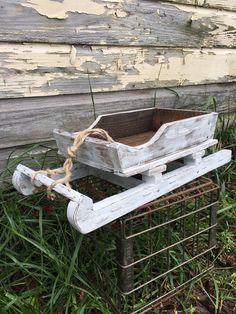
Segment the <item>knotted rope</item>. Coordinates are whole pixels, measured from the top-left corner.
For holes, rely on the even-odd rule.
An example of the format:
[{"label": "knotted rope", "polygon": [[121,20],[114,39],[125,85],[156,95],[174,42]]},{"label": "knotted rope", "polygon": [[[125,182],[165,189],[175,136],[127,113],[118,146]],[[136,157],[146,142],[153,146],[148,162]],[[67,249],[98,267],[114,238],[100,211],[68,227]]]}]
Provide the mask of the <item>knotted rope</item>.
[{"label": "knotted rope", "polygon": [[100,137],[105,140],[109,142],[114,142],[114,141],[104,129],[97,128],[93,129],[88,128],[80,132],[75,136],[74,141],[72,146],[68,147],[67,152],[67,158],[64,163],[62,169],[60,168],[52,170],[53,169],[40,170],[35,172],[33,177],[32,178],[32,183],[34,184],[37,174],[45,174],[49,176],[49,177],[58,175],[65,174],[64,177],[56,180],[47,188],[47,194],[49,199],[53,200],[55,199],[55,195],[52,191],[52,190],[56,185],[60,184],[64,184],[68,187],[70,188],[70,182],[72,174],[73,162],[73,160],[76,156],[78,150],[88,136],[95,135]]}]

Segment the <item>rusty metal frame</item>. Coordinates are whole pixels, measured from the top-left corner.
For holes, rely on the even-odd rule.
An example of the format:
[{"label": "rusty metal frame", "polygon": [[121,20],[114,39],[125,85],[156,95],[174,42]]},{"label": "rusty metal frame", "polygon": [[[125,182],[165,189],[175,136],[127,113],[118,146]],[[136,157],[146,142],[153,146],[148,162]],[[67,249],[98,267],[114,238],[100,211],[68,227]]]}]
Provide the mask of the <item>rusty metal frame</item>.
[{"label": "rusty metal frame", "polygon": [[[94,244],[97,238],[101,240],[104,233],[109,238],[115,237],[116,241],[116,252],[109,262],[116,266],[117,275],[109,276],[109,271],[95,258],[96,254],[89,251],[89,245],[86,246],[85,254],[93,261],[94,271],[98,271],[104,280],[103,297],[111,303],[111,298],[106,290],[106,286],[111,286],[110,290],[115,291],[116,297],[115,303],[113,298],[112,313],[124,313],[124,307],[124,303],[128,304],[129,312],[125,312],[135,314],[148,312],[170,298],[174,296],[195,280],[207,274],[213,267],[211,256],[212,251],[215,246],[216,227],[217,225],[216,218],[218,203],[218,187],[210,178],[202,177],[156,200],[151,202],[120,218],[114,223],[104,227],[99,230],[99,234],[90,234],[88,237]],[[159,294],[157,282],[160,283],[165,282],[166,278],[176,271],[180,271],[181,274],[188,270],[188,274],[182,276],[187,279]],[[162,254],[166,254],[166,262],[165,269],[159,274],[155,275],[152,271],[153,260]],[[140,257],[135,250],[136,242],[143,237],[147,237],[147,252]],[[161,248],[157,249],[153,242],[153,236],[160,234],[165,229],[167,234],[166,241]],[[143,262],[150,269],[147,281],[137,284],[137,280],[139,269],[141,274]],[[148,295],[152,296],[148,302],[137,309],[135,303],[137,299],[136,295],[141,295],[142,289]],[[171,266],[171,253],[177,248],[179,251],[179,257],[180,261],[177,265]],[[179,240],[172,243],[172,238],[173,226],[179,233]],[[195,265],[193,271],[189,265],[203,261],[205,266],[200,271]],[[162,217],[161,213],[166,220],[157,222],[158,217]],[[191,219],[191,231],[188,226],[189,219]],[[173,217],[172,213],[180,215]],[[90,272],[89,277],[93,275]],[[137,228],[138,232],[133,229]]]}]

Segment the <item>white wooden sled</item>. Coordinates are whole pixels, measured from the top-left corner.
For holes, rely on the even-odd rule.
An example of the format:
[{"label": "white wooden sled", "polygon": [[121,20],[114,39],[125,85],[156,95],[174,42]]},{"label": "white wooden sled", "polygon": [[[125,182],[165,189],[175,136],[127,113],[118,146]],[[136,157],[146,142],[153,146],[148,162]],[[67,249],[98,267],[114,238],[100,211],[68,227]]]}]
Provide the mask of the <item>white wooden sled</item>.
[{"label": "white wooden sled", "polygon": [[[126,188],[127,190],[98,202],[94,204],[92,199],[59,183],[53,190],[69,199],[67,210],[68,219],[75,229],[84,234],[88,233],[128,213],[142,205],[151,201],[215,169],[231,161],[231,150],[222,150],[205,157],[205,150],[218,142],[213,137],[216,122],[217,114],[188,111],[156,109],[149,109],[111,115],[100,116],[91,127],[102,127],[117,141],[113,143],[108,143],[100,139],[92,138],[87,138],[76,158],[78,162],[74,165],[72,180],[92,175],[96,176]],[[61,176],[51,177],[41,174],[36,174],[34,186],[31,181],[35,173],[32,169],[19,164],[13,176],[13,184],[18,191],[25,195],[30,195],[36,192],[36,187],[49,186]],[[55,135],[60,154],[66,155],[67,147],[72,145],[74,134],[56,130]],[[167,165],[181,159],[177,169],[169,171]],[[122,127],[126,120],[126,132]],[[132,176],[139,174],[140,180]],[[127,125],[128,120],[130,124],[130,129]]]}]

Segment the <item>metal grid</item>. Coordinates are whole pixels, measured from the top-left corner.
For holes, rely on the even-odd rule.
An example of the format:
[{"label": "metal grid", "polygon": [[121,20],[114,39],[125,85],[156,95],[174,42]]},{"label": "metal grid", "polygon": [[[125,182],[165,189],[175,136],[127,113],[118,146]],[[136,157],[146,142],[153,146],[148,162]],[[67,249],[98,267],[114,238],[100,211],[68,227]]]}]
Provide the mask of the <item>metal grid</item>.
[{"label": "metal grid", "polygon": [[[213,266],[211,261],[212,250],[215,246],[216,220],[218,201],[218,186],[208,178],[202,177],[167,195],[145,205],[112,223],[86,236],[80,267],[94,285],[99,288],[101,294],[109,304],[113,313],[145,313],[150,311],[155,314],[154,309],[164,301],[172,297],[196,279],[206,274]],[[106,184],[97,180],[90,179],[89,186],[99,195],[106,196]],[[117,187],[112,186],[113,192],[117,191]],[[107,190],[112,191],[109,183]],[[103,191],[99,193],[99,186]]]}]

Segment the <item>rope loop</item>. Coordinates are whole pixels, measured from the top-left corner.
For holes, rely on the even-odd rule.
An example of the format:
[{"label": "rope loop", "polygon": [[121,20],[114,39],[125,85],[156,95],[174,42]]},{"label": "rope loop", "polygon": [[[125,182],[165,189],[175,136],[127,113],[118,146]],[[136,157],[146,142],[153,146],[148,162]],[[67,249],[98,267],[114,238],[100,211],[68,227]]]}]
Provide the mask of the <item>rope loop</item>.
[{"label": "rope loop", "polygon": [[78,151],[80,147],[84,142],[87,137],[93,135],[93,136],[97,136],[109,142],[109,143],[114,142],[114,141],[110,135],[103,129],[99,128],[91,129],[89,128],[77,133],[74,139],[72,146],[68,147],[67,152],[67,158],[64,163],[62,169],[53,169],[55,170],[49,169],[36,171],[32,179],[32,182],[35,186],[35,182],[37,174],[45,174],[50,177],[58,175],[65,174],[62,178],[55,180],[47,189],[47,194],[49,199],[53,200],[55,199],[55,195],[52,191],[55,186],[59,184],[64,184],[68,187],[71,188],[70,184],[71,176],[72,176],[73,160],[75,158]]}]

